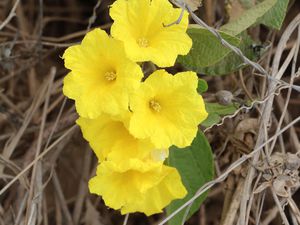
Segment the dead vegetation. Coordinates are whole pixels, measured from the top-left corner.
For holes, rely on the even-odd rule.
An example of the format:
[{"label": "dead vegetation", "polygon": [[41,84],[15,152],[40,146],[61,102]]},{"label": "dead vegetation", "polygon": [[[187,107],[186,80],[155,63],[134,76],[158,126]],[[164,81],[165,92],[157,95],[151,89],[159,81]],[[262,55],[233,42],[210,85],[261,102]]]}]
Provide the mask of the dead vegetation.
[{"label": "dead vegetation", "polygon": [[[30,224],[85,225],[99,225],[122,224],[124,219],[119,213],[108,209],[99,198],[88,193],[87,182],[95,172],[96,160],[88,145],[83,139],[75,122],[77,116],[72,103],[62,95],[62,81],[67,72],[60,57],[66,47],[79,42],[87,31],[96,26],[109,30],[111,23],[108,14],[108,6],[113,2],[108,0],[99,1],[69,0],[53,1],[39,0],[0,0],[0,173],[0,225]],[[300,93],[294,90],[292,85],[299,85],[300,1],[291,1],[287,18],[281,31],[268,30],[264,27],[253,28],[248,33],[257,40],[269,44],[269,48],[258,62],[274,79],[268,79],[252,67],[248,67],[236,73],[221,77],[203,77],[208,81],[209,91],[203,95],[207,99],[214,99],[220,102],[236,100],[240,102],[252,101],[252,105],[242,106],[233,116],[226,116],[218,126],[214,126],[205,130],[215,155],[215,164],[216,178],[198,190],[197,196],[210,188],[209,196],[197,214],[190,219],[186,224],[220,224],[224,225],[237,224],[300,224],[300,206],[299,179],[300,153],[299,134]],[[197,14],[210,26],[219,26],[228,15],[223,1],[203,0],[203,6]],[[157,215],[147,218],[140,214],[129,216],[128,224],[163,224],[168,218],[164,215]],[[235,94],[226,98],[214,95],[223,89]],[[286,81],[279,84],[275,79]],[[175,70],[182,69],[176,66]]]}]

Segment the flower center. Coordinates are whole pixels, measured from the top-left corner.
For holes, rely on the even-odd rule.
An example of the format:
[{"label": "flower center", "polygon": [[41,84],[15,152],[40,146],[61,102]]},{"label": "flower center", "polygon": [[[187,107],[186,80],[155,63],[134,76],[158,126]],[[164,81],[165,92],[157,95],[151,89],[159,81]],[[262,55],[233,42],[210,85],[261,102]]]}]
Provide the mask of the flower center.
[{"label": "flower center", "polygon": [[162,107],[161,106],[159,102],[155,100],[150,100],[149,105],[150,108],[156,112],[160,112]]},{"label": "flower center", "polygon": [[114,81],[115,80],[117,76],[115,72],[111,71],[107,72],[104,74],[104,76],[108,81]]},{"label": "flower center", "polygon": [[143,37],[137,39],[137,43],[140,47],[145,48],[149,46],[149,42],[148,39],[147,39]]}]

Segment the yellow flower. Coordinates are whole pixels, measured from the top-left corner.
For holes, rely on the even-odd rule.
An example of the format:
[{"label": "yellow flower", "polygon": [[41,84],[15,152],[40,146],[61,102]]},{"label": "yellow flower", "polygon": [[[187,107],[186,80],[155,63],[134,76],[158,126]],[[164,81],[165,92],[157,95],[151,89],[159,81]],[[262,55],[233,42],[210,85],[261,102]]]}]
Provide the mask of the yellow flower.
[{"label": "yellow flower", "polygon": [[186,55],[192,47],[192,41],[186,33],[188,25],[188,13],[185,11],[181,23],[170,26],[165,26],[177,20],[181,12],[181,9],[176,9],[170,4],[168,0],[117,0],[112,6],[110,10],[110,15],[114,21],[114,22],[111,28],[111,33],[113,37],[124,42],[125,49],[128,56],[134,61],[140,62],[145,61],[151,61],[160,67],[164,67],[173,66],[178,55]]},{"label": "yellow flower", "polygon": [[89,186],[90,192],[102,196],[106,205],[116,210],[121,209],[121,213],[124,214],[135,212],[142,212],[149,216],[153,214],[158,213],[174,199],[183,198],[187,192],[181,181],[180,176],[175,168],[168,167],[160,163],[149,161],[145,162],[137,159],[130,159],[127,161],[123,161],[123,163],[116,163],[112,161],[105,161],[98,166],[97,171],[97,175],[89,181]]},{"label": "yellow flower", "polygon": [[63,90],[64,94],[70,98],[75,100],[76,108],[80,116],[91,118],[96,118],[103,112],[115,115],[119,114],[128,109],[128,95],[139,86],[140,81],[143,76],[141,69],[137,64],[129,60],[126,56],[122,42],[116,40],[111,38],[103,31],[99,29],[95,29],[87,34],[80,45],[69,47],[65,52],[63,56],[66,68],[72,71],[65,77]]},{"label": "yellow flower", "polygon": [[167,148],[172,145],[183,147],[189,146],[196,135],[199,123],[206,119],[207,115],[203,99],[196,91],[198,80],[196,73],[192,72],[185,72],[179,73],[174,76],[163,70],[159,70],[150,75],[131,98],[130,104],[130,108],[133,112],[129,126],[129,130],[136,138],[150,138],[156,148]]},{"label": "yellow flower", "polygon": [[103,114],[95,119],[89,119],[81,117],[76,121],[81,128],[84,137],[89,143],[92,148],[99,159],[101,161],[108,159],[116,161],[128,160],[129,158],[150,159],[158,161],[163,161],[168,155],[168,150],[160,150],[156,149],[149,139],[137,139],[130,134],[123,122],[116,120],[105,114]]}]

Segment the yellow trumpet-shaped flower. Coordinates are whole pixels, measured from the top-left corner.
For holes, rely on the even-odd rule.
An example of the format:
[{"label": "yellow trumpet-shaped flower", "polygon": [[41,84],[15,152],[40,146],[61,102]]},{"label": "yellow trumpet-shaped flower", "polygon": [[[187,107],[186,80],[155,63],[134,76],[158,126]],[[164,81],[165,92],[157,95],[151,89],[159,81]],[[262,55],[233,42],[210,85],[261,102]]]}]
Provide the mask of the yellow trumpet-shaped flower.
[{"label": "yellow trumpet-shaped flower", "polygon": [[163,161],[168,155],[168,149],[160,150],[156,149],[149,139],[138,139],[131,135],[122,121],[116,120],[105,114],[103,114],[95,119],[89,119],[81,117],[76,121],[80,127],[82,131],[84,137],[89,143],[92,148],[99,159],[101,161],[108,159],[116,161],[128,160],[129,158],[150,159],[157,161]]},{"label": "yellow trumpet-shaped flower", "polygon": [[186,33],[188,25],[188,13],[185,11],[183,17],[179,24],[175,24],[171,26],[166,26],[179,18],[182,9],[176,9],[170,4],[168,0],[117,0],[112,6],[110,10],[110,15],[114,21],[114,22],[111,28],[111,33],[113,37],[124,42],[126,52],[129,57],[134,61],[140,62],[145,61],[151,61],[160,67],[164,67],[173,66],[178,55],[186,55],[192,47],[192,41]]},{"label": "yellow trumpet-shaped flower", "polygon": [[193,72],[184,72],[172,75],[163,70],[158,70],[148,77],[145,81],[131,98],[130,104],[130,108],[133,112],[129,126],[129,130],[136,138],[150,138],[156,148],[167,148],[172,145],[183,147],[189,146],[196,135],[199,124],[206,119],[207,115],[203,99],[196,91],[198,82],[197,74]]},{"label": "yellow trumpet-shaped flower", "polygon": [[64,94],[70,98],[75,100],[76,108],[79,115],[88,118],[96,118],[103,112],[114,115],[123,113],[123,111],[128,110],[128,97],[130,93],[138,87],[143,76],[141,69],[137,64],[129,60],[126,56],[122,42],[116,40],[109,37],[106,32],[99,29],[95,29],[87,34],[80,45],[76,45],[68,48],[63,55],[65,62],[65,66],[72,71],[65,77],[63,89]]},{"label": "yellow trumpet-shaped flower", "polygon": [[160,163],[149,161],[145,162],[137,159],[129,159],[128,161],[124,161],[121,163],[116,163],[112,161],[105,161],[98,166],[97,171],[97,175],[89,181],[89,186],[90,192],[101,196],[105,202],[106,205],[116,210],[120,209],[122,214],[125,214],[135,212],[142,212],[149,216],[153,214],[162,212],[162,209],[168,205],[172,200],[182,198],[187,194],[186,190],[181,181],[180,176],[176,169],[164,165]]}]

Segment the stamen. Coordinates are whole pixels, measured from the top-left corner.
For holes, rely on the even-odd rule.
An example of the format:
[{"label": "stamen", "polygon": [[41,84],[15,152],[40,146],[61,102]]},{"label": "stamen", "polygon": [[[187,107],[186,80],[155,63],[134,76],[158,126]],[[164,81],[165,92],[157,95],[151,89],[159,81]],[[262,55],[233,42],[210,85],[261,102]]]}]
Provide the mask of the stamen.
[{"label": "stamen", "polygon": [[148,39],[147,39],[143,37],[137,39],[137,43],[140,47],[145,48],[149,46],[149,42]]},{"label": "stamen", "polygon": [[150,100],[149,105],[150,108],[156,112],[160,112],[162,108],[159,102],[155,100]]},{"label": "stamen", "polygon": [[104,75],[104,76],[108,81],[112,81],[116,79],[117,77],[116,73],[111,71],[110,72],[106,72]]}]

